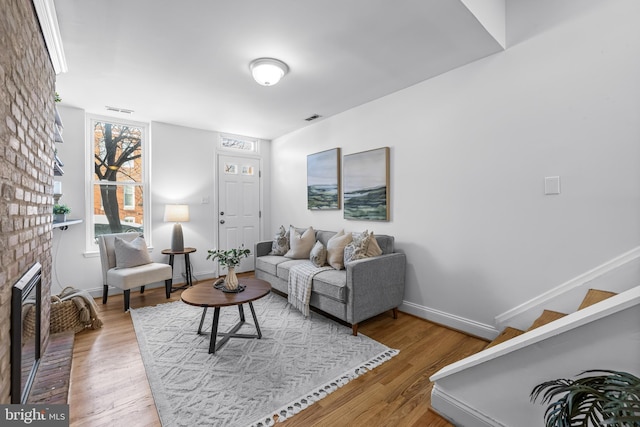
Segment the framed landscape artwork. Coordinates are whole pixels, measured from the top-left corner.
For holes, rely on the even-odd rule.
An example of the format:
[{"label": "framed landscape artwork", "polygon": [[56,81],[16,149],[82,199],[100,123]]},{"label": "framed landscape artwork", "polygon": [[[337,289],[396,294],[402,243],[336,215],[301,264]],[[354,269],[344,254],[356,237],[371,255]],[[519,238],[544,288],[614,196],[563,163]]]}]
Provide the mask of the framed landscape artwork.
[{"label": "framed landscape artwork", "polygon": [[333,149],[313,154],[307,156],[307,178],[308,210],[323,210],[340,209],[340,148]]},{"label": "framed landscape artwork", "polygon": [[344,218],[354,220],[375,220],[384,221],[389,220],[389,191],[390,187],[389,174],[389,146],[377,149],[344,156],[343,162],[344,186]]}]

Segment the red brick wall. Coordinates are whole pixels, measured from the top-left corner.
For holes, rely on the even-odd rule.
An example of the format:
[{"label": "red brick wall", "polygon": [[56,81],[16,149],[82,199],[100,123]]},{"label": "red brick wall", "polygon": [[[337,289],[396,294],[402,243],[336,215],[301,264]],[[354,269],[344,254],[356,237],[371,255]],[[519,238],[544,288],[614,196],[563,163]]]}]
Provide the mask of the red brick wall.
[{"label": "red brick wall", "polygon": [[43,283],[42,293],[44,309],[42,336],[43,346],[48,342],[52,256],[51,252],[52,230],[52,196],[54,145],[53,139],[54,109],[54,88],[55,76],[31,0],[3,0],[0,6],[0,403],[10,403],[10,319],[12,286],[36,261],[42,263]]}]

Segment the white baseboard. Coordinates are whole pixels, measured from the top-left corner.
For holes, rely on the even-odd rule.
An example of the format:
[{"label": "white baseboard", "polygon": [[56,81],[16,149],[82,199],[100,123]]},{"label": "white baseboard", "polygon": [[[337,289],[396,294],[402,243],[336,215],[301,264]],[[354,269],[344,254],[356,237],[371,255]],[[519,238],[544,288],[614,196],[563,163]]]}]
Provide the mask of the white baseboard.
[{"label": "white baseboard", "polygon": [[474,408],[446,393],[436,384],[434,384],[431,395],[431,407],[442,416],[456,426],[463,427],[506,427],[505,425],[493,419]]},{"label": "white baseboard", "polygon": [[480,337],[485,339],[492,340],[499,335],[499,331],[492,326],[435,309],[423,306],[403,300],[403,304],[398,309],[402,311],[413,315],[454,329],[459,330],[474,336]]}]

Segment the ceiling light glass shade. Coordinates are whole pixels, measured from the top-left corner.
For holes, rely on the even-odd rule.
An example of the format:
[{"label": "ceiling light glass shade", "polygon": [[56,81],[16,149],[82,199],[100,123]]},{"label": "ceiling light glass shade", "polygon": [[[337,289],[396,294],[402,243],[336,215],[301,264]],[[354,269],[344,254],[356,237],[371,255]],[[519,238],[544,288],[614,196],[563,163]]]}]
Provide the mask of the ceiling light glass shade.
[{"label": "ceiling light glass shade", "polygon": [[258,84],[265,86],[271,86],[277,84],[284,75],[288,72],[289,68],[284,62],[271,58],[260,58],[250,62],[250,68],[253,77]]}]

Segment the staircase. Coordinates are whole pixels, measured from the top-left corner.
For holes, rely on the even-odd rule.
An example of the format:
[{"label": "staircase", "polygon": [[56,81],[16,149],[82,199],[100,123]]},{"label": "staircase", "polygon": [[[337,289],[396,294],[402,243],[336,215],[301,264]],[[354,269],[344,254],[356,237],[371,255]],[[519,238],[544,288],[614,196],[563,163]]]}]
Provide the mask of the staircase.
[{"label": "staircase", "polygon": [[[503,330],[501,334],[488,344],[487,348],[491,347],[521,335],[525,333],[566,316],[566,314],[550,310],[544,310],[542,314],[538,317],[526,331],[521,330],[516,328],[508,327]],[[579,310],[583,309],[606,299],[615,295],[617,293],[606,291],[593,289],[589,289],[578,309]]]},{"label": "staircase", "polygon": [[619,294],[603,290],[589,289],[575,312],[567,314],[552,310],[544,310],[526,330],[507,326],[482,352],[443,368],[430,378],[434,385],[432,393],[432,408],[458,426],[541,426],[545,406],[529,403],[529,394],[535,385],[547,380],[576,375],[587,369],[614,369],[637,373],[640,369],[640,362],[637,358],[640,349],[640,285]]}]

